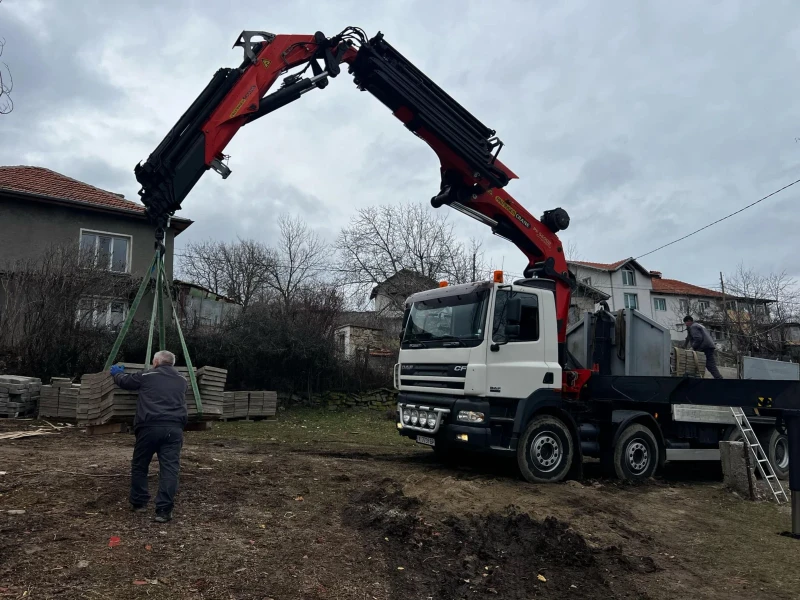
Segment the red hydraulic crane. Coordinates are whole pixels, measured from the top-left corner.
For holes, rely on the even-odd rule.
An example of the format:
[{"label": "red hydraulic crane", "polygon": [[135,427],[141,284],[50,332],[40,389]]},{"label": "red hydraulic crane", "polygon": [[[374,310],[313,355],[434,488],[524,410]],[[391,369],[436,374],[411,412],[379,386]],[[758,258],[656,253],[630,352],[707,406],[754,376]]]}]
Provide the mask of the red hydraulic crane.
[{"label": "red hydraulic crane", "polygon": [[[496,157],[503,145],[492,130],[480,122],[393,48],[380,33],[369,40],[361,29],[350,27],[330,39],[320,32],[310,35],[275,35],[267,32],[243,31],[234,46],[244,48],[244,60],[238,68],[221,68],[145,163],[136,166],[135,174],[142,187],[139,193],[151,220],[163,232],[168,217],[181,207],[183,200],[202,175],[211,168],[225,178],[231,173],[225,162],[224,149],[240,128],[295,100],[311,90],[323,88],[340,73],[340,64],[346,63],[356,85],[383,102],[404,125],[437,152],[441,166],[441,188],[431,202],[434,207],[449,206],[490,226],[494,233],[513,242],[530,261],[523,275],[554,280],[560,361],[564,364],[567,320],[574,277],[569,271],[557,232],[569,226],[569,215],[561,208],[545,211],[540,219],[536,219],[504,189],[517,176]],[[305,66],[300,72],[287,75],[277,91],[267,93],[280,76],[295,68]]]}]

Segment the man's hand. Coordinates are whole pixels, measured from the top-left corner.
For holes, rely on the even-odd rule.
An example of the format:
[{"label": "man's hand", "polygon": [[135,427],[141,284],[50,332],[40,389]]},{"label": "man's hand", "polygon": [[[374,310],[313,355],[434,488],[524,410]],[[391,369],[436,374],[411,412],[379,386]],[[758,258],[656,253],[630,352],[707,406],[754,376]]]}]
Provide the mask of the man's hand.
[{"label": "man's hand", "polygon": [[122,365],[113,365],[110,370],[110,373],[112,377],[118,374],[120,374],[124,372],[124,366]]}]

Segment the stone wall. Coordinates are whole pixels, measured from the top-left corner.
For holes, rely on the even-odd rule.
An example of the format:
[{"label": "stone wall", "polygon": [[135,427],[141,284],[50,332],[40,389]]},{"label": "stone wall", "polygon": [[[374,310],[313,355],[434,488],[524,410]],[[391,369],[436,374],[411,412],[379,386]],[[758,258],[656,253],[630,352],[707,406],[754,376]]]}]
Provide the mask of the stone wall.
[{"label": "stone wall", "polygon": [[278,392],[278,403],[280,407],[301,406],[308,406],[326,408],[331,410],[353,408],[359,408],[381,410],[395,408],[397,399],[397,391],[388,389],[380,389],[372,391],[358,393],[334,392],[314,393],[310,395],[297,394]]}]

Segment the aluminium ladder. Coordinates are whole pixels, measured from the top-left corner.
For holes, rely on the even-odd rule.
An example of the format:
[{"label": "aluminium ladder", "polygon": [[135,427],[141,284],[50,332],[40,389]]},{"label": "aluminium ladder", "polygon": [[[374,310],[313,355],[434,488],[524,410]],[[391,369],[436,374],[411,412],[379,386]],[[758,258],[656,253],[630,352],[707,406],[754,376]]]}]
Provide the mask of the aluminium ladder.
[{"label": "aluminium ladder", "polygon": [[788,502],[788,497],[774,471],[770,463],[749,422],[744,411],[741,407],[730,407],[731,411],[743,437],[743,441],[746,443],[755,459],[759,472],[768,485],[777,503]]}]

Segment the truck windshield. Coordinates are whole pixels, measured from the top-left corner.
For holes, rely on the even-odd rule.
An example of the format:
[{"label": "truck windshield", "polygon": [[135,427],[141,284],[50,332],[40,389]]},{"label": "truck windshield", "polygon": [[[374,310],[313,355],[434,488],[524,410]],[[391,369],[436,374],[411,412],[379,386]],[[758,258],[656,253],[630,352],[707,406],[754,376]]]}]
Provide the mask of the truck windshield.
[{"label": "truck windshield", "polygon": [[466,346],[478,346],[484,338],[488,290],[480,290],[460,295],[446,296],[412,303],[404,332],[402,347],[408,348],[409,344],[420,343],[430,347],[439,347],[450,342]]}]

